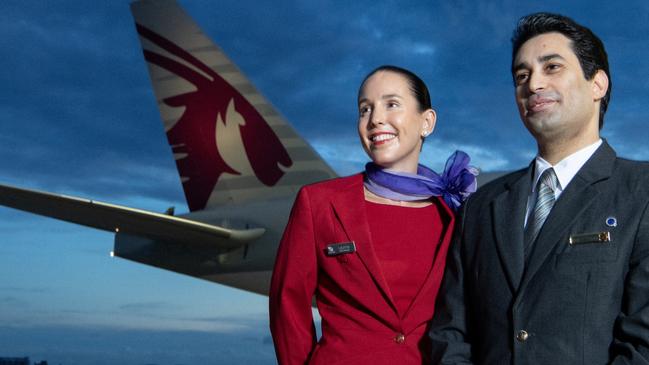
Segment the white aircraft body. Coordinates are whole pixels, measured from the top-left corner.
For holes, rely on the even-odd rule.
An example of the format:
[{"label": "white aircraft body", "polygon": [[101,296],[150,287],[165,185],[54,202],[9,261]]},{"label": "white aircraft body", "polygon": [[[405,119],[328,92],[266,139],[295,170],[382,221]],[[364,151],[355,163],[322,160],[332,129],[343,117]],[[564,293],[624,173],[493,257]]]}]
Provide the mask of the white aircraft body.
[{"label": "white aircraft body", "polygon": [[[158,213],[85,199],[31,190],[0,184],[0,204],[14,208],[103,230],[115,232],[114,255],[119,257],[253,292],[267,295],[275,255],[292,203],[299,188],[306,184],[335,177],[335,173],[254,87],[231,60],[209,39],[174,0],[143,0],[132,3],[131,7],[165,131],[177,166],[190,213],[176,216],[172,212]],[[480,183],[485,182],[499,174],[481,174]]]}]

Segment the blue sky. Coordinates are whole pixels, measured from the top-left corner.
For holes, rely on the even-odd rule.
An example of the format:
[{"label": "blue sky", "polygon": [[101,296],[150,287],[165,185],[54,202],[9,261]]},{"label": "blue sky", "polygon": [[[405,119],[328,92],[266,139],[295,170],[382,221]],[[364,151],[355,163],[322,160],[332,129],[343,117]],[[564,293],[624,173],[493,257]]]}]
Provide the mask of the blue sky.
[{"label": "blue sky", "polygon": [[[395,64],[414,70],[429,84],[439,125],[424,147],[424,163],[438,170],[452,150],[463,149],[473,157],[474,164],[486,170],[509,170],[527,165],[536,147],[517,117],[509,68],[511,31],[520,15],[543,10],[563,13],[592,28],[603,40],[608,50],[614,87],[603,134],[622,157],[649,160],[646,108],[649,103],[649,3],[638,0],[623,3],[598,1],[546,1],[542,5],[512,0],[488,1],[290,1],[272,2],[238,1],[180,1],[183,6],[258,88],[335,169],[343,175],[360,170],[366,160],[355,133],[357,86],[367,72],[380,64]],[[27,2],[9,0],[0,4],[0,116],[0,182],[159,211],[175,205],[179,212],[186,211],[183,195],[159,117],[127,1],[91,2],[87,1]],[[60,363],[134,364],[218,363],[221,358],[236,363],[274,363],[267,327],[267,298],[111,257],[113,235],[0,207],[0,356],[25,356]],[[80,339],[98,339],[83,346]]]}]

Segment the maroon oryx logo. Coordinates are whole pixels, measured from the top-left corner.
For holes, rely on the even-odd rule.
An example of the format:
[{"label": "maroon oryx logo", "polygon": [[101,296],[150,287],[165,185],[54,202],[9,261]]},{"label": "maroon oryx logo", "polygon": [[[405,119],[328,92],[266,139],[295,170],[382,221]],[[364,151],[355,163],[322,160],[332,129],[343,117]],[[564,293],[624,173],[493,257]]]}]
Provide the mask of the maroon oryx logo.
[{"label": "maroon oryx logo", "polygon": [[176,44],[140,24],[136,24],[138,33],[161,48],[185,61],[201,72],[163,55],[144,49],[144,56],[147,61],[169,71],[191,83],[197,88],[193,91],[165,98],[162,102],[171,107],[185,107],[184,112],[176,124],[166,133],[174,154],[180,154],[187,157],[177,159],[176,163],[183,180],[183,188],[191,211],[203,209],[221,174],[225,173],[240,174],[224,160],[218,150],[216,140],[217,118],[225,125],[227,119],[218,115],[225,116],[229,104],[233,102],[237,111],[246,122],[239,127],[243,145],[250,164],[258,180],[268,186],[274,186],[284,173],[278,166],[291,167],[292,161],[283,145],[264,119],[250,103],[232,86],[209,67]]}]

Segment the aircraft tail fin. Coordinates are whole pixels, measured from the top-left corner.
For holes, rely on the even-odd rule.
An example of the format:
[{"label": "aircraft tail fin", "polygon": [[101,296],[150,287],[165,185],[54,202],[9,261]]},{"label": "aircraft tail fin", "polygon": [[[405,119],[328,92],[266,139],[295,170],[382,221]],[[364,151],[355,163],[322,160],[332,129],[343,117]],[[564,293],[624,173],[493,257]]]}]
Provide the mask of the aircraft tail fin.
[{"label": "aircraft tail fin", "polygon": [[194,211],[230,203],[241,203],[258,199],[292,195],[304,184],[337,176],[334,172],[254,87],[231,60],[210,40],[174,0],[153,1],[144,0],[132,3],[131,7],[163,123],[176,163],[190,211]]}]

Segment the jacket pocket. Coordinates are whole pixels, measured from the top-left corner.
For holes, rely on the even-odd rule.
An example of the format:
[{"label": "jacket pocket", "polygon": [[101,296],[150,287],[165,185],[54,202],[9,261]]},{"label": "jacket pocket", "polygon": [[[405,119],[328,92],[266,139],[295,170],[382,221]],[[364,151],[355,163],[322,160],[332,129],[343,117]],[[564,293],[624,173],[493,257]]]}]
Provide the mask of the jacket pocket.
[{"label": "jacket pocket", "polygon": [[597,232],[575,233],[569,235],[565,241],[561,243],[562,247],[557,256],[558,264],[583,264],[612,262],[617,260],[618,254],[618,245],[615,240],[615,235],[607,231]]}]

